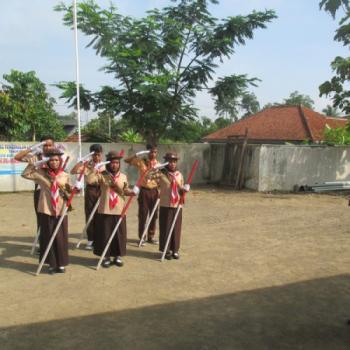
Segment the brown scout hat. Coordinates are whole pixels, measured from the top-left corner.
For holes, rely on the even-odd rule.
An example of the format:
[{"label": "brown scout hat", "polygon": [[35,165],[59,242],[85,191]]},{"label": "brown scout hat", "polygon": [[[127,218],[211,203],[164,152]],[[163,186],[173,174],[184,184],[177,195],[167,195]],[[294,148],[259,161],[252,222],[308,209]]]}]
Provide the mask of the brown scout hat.
[{"label": "brown scout hat", "polygon": [[119,152],[112,150],[108,152],[106,156],[106,160],[109,161],[115,159],[119,159],[123,158],[124,152],[123,150]]},{"label": "brown scout hat", "polygon": [[167,152],[163,158],[168,161],[173,160],[178,160],[179,158],[175,152]]},{"label": "brown scout hat", "polygon": [[64,154],[60,149],[56,148],[51,148],[53,149],[49,149],[46,153],[45,151],[44,156],[48,157],[55,156],[62,156]]}]

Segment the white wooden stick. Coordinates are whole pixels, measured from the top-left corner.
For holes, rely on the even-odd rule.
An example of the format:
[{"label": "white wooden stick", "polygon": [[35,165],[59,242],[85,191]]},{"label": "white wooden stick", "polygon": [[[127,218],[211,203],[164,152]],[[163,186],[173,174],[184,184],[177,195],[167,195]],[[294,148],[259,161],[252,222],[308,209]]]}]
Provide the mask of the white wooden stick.
[{"label": "white wooden stick", "polygon": [[77,161],[81,162],[84,162],[86,160],[96,152],[90,152],[90,153],[84,156],[80,159]]},{"label": "white wooden stick", "polygon": [[123,216],[120,216],[120,217],[109,239],[101,256],[96,267],[96,269],[97,271],[100,267],[110,245],[121,223],[123,219]]},{"label": "white wooden stick", "polygon": [[159,204],[160,200],[160,198],[158,198],[151,213],[145,226],[145,228],[142,235],[138,245],[138,247],[140,247],[145,239],[146,233],[147,235],[148,228],[151,222],[157,208]]},{"label": "white wooden stick", "polygon": [[179,205],[177,208],[172,224],[170,228],[169,232],[165,246],[164,250],[163,250],[161,258],[161,262],[163,262],[168,248],[173,231],[181,208],[182,208],[182,205]]},{"label": "white wooden stick", "polygon": [[38,241],[40,234],[40,230],[41,232],[40,225],[39,227],[36,234],[34,241],[33,241],[31,250],[30,254],[33,255],[38,242]]},{"label": "white wooden stick", "polygon": [[44,264],[48,254],[50,250],[54,240],[61,226],[65,216],[68,210],[68,208],[65,204],[64,207],[64,208],[61,214],[61,216],[57,224],[49,242],[41,261],[36,272],[37,277],[39,275]]},{"label": "white wooden stick", "polygon": [[100,202],[100,198],[99,198],[96,203],[92,210],[84,228],[80,239],[76,246],[76,248],[80,248],[79,247],[81,243],[84,239],[87,233],[87,229],[93,218],[98,207]]}]

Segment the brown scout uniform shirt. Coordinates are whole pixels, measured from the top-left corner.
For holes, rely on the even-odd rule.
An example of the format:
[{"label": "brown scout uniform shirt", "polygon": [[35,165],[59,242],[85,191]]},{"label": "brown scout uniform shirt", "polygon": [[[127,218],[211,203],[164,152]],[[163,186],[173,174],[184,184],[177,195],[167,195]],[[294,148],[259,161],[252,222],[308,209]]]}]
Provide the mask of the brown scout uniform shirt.
[{"label": "brown scout uniform shirt", "polygon": [[[101,192],[100,203],[98,209],[98,213],[102,214],[113,215],[120,215],[123,209],[125,203],[125,199],[123,193],[124,189],[128,187],[128,183],[127,176],[124,174],[119,172],[119,176],[114,183],[110,174],[106,170],[102,173],[96,173],[99,182],[101,187]],[[118,196],[118,202],[112,210],[110,209],[109,204],[109,194],[111,185],[116,186],[115,191]]]},{"label": "brown scout uniform shirt", "polygon": [[[49,177],[44,169],[36,169],[34,165],[28,164],[24,170],[21,175],[26,179],[32,180],[39,184],[41,188],[40,194],[37,211],[44,214],[52,216],[56,216],[51,204],[51,191],[50,193],[51,183]],[[61,172],[56,178],[57,181],[60,187],[64,188],[67,183],[70,187],[70,180],[69,175],[65,172]],[[60,194],[57,207],[57,211],[60,213],[63,211],[64,201]]]},{"label": "brown scout uniform shirt", "polygon": [[[139,173],[139,177],[154,166],[160,164],[156,159],[152,165],[151,164],[149,159],[142,159],[135,156],[130,160],[129,164],[134,166],[138,168]],[[147,179],[147,177],[145,177],[140,186],[149,189],[153,189],[159,187],[158,182],[154,179]]]},{"label": "brown scout uniform shirt", "polygon": [[[160,206],[163,207],[169,207],[174,208],[178,207],[179,199],[175,204],[171,204],[171,197],[172,187],[171,189],[172,178],[168,175],[162,172],[159,172],[151,177],[154,178],[152,179],[157,178],[160,180]],[[183,176],[179,171],[175,171],[174,173],[179,193],[179,198],[180,200],[180,193],[179,188],[183,188],[184,182]]]}]

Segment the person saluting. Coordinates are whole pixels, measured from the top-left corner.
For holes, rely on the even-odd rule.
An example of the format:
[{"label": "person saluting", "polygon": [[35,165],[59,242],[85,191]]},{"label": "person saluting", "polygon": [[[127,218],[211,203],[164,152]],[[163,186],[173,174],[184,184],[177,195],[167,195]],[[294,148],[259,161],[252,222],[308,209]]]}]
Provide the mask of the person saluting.
[{"label": "person saluting", "polygon": [[[22,177],[26,179],[31,180],[40,185],[40,193],[37,210],[40,213],[39,220],[41,231],[39,239],[40,245],[40,255],[39,260],[40,262],[47,247],[51,237],[61,216],[62,211],[69,194],[72,190],[69,175],[62,169],[62,157],[63,153],[59,150],[54,148],[46,151],[45,156],[49,158],[46,163],[46,168],[38,167],[42,161],[37,161],[30,159],[27,166],[22,173]],[[57,272],[61,273],[65,273],[65,268],[68,264],[68,216],[65,217],[46,259],[45,263],[49,264],[49,273],[53,274]]]},{"label": "person saluting", "polygon": [[[95,167],[101,162],[102,158],[102,154],[103,150],[101,144],[94,144],[90,146],[91,158],[88,162],[85,168],[84,174],[85,186],[84,206],[85,216],[85,221],[87,222],[93,209],[101,194],[100,186],[96,174]],[[87,229],[88,242],[85,248],[92,251],[93,247],[94,236],[97,229],[96,218],[96,213]],[[84,162],[81,160],[73,167],[70,173],[73,174],[80,174],[84,166]],[[97,169],[101,172],[105,170],[105,166],[103,165]]]},{"label": "person saluting", "polygon": [[[101,194],[97,217],[97,225],[98,229],[94,237],[94,242],[93,251],[95,255],[102,256],[104,250],[116,224],[120,218],[125,202],[125,196],[136,195],[129,187],[127,176],[120,171],[120,160],[123,154],[115,151],[110,151],[106,156],[106,160],[110,162],[106,166],[106,170],[102,172],[96,172],[101,189]],[[122,257],[126,255],[127,229],[125,215],[108,249],[102,264],[103,267],[107,268],[114,264],[120,267],[124,264]],[[115,258],[111,261],[110,257]]]},{"label": "person saluting", "polygon": [[[138,199],[138,235],[140,240],[146,225],[147,218],[151,213],[159,197],[159,185],[157,181],[146,177],[141,184]],[[158,152],[157,145],[148,144],[146,147],[147,150],[138,152],[130,157],[126,158],[125,162],[137,168],[140,176],[151,169],[158,165],[157,156]],[[155,239],[156,225],[158,214],[156,210],[150,223],[147,234],[147,242],[153,244],[158,244],[158,241]],[[142,158],[141,156],[147,156]]]},{"label": "person saluting", "polygon": [[[166,167],[156,173],[150,174],[150,178],[159,180],[160,184],[160,199],[159,222],[160,237],[159,242],[159,251],[163,252],[165,248],[166,242],[169,234],[170,228],[173,222],[178,207],[180,203],[180,197],[183,191],[188,192],[191,187],[187,184],[184,185],[184,179],[182,173],[177,170],[177,163],[179,158],[175,152],[167,152],[163,159],[168,163]],[[181,236],[182,220],[182,208],[181,208],[175,224],[168,249],[165,256],[166,259],[171,260],[172,258],[176,259],[180,258],[179,253]]]}]

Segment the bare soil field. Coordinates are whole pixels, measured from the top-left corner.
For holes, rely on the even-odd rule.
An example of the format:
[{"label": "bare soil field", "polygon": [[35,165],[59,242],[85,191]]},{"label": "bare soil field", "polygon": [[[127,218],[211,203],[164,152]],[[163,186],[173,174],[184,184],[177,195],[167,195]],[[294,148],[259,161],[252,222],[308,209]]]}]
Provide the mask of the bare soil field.
[{"label": "bare soil field", "polygon": [[1,219],[0,236],[0,349],[192,349],[196,350],[235,349],[331,349],[350,349],[350,326],[345,323],[350,317],[350,210],[343,196],[307,194],[268,194],[205,188],[191,190],[184,209],[181,254],[180,260],[159,262],[160,254],[156,246],[137,247],[137,205],[135,200],[127,216],[128,232],[128,250],[124,267],[95,270],[97,259],[90,251],[74,248],[84,224],[82,196],[74,200],[75,210],[69,214],[70,242],[70,263],[65,274],[48,275],[46,267],[38,277],[34,275],[39,262],[29,254],[35,229],[32,193],[0,194]]}]

